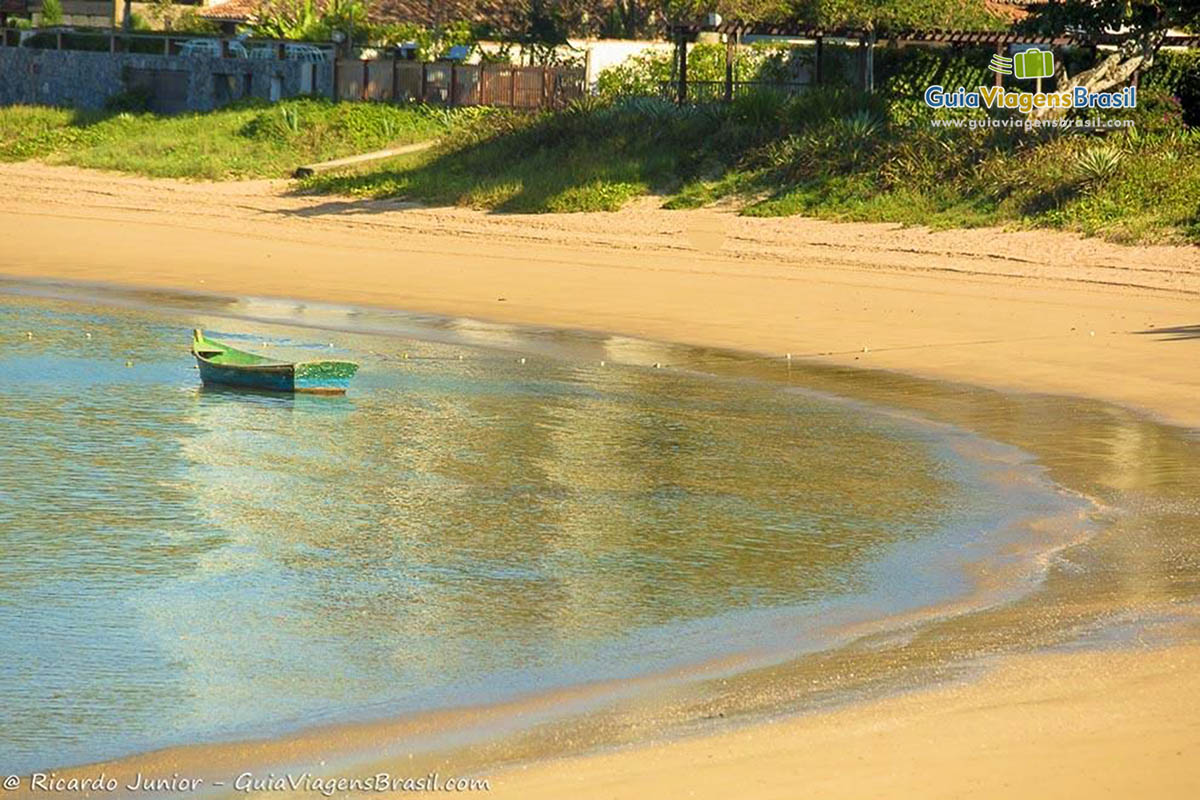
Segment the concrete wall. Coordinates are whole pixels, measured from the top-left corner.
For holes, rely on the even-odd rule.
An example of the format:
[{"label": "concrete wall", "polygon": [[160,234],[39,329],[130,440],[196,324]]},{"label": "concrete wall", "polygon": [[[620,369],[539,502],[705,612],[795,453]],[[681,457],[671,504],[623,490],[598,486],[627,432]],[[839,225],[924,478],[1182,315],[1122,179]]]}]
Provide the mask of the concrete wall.
[{"label": "concrete wall", "polygon": [[332,64],[252,59],[234,59],[77,51],[9,47],[0,49],[0,105],[35,104],[91,109],[102,108],[108,98],[137,84],[158,89],[156,109],[165,112],[185,111],[206,111],[248,95],[269,100],[309,93],[330,97],[333,77]]},{"label": "concrete wall", "polygon": [[589,87],[594,87],[598,77],[603,71],[623,64],[627,61],[638,56],[673,53],[674,45],[668,42],[656,41],[614,40],[569,40],[569,44],[587,53],[586,65],[587,69],[586,81]]}]

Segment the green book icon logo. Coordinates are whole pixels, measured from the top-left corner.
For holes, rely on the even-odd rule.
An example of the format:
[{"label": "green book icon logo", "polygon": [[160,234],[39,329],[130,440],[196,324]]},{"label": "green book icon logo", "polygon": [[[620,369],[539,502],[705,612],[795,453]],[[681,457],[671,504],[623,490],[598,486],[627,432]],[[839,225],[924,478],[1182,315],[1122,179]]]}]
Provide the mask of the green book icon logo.
[{"label": "green book icon logo", "polygon": [[1054,71],[1053,52],[1036,49],[1031,49],[1016,54],[1013,59],[1015,76],[1020,79],[1026,79],[1047,78],[1052,76]]}]

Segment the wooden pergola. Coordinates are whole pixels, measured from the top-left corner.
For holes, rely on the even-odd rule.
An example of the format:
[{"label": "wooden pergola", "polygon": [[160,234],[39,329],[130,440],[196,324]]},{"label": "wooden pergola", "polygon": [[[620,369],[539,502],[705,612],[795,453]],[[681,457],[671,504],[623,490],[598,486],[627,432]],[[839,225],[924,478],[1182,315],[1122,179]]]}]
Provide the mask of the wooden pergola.
[{"label": "wooden pergola", "polygon": [[[671,36],[675,46],[676,100],[682,105],[688,99],[688,44],[696,42],[702,34],[719,36],[726,43],[725,62],[724,100],[731,100],[734,92],[734,64],[736,47],[747,37],[771,37],[812,41],[815,46],[813,82],[820,85],[824,77],[824,50],[827,40],[857,43],[862,54],[859,68],[863,88],[869,92],[874,90],[873,55],[875,46],[881,42],[898,46],[910,44],[961,47],[993,46],[1001,55],[1010,44],[1089,47],[1120,44],[1119,36],[1107,36],[1096,39],[1083,39],[1070,36],[1038,36],[1010,31],[932,30],[910,30],[879,32],[867,29],[820,29],[798,22],[757,22],[730,20],[709,24],[678,24],[671,27]],[[1200,35],[1168,35],[1163,46],[1191,48],[1200,47]],[[1002,76],[997,73],[996,82],[998,86]]]}]

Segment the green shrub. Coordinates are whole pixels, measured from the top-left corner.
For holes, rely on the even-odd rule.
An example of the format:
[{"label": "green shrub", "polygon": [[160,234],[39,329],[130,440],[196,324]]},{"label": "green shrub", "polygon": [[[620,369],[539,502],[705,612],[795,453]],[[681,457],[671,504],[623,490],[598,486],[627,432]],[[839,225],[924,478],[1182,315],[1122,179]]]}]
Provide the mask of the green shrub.
[{"label": "green shrub", "polygon": [[[673,51],[663,49],[655,49],[636,54],[620,64],[604,70],[597,76],[597,94],[610,99],[619,97],[673,95],[674,89],[670,84],[677,77]],[[815,56],[811,48],[781,47],[777,45],[759,43],[739,48],[733,66],[735,81],[744,82],[793,83],[810,70]],[[726,79],[726,52],[724,44],[696,44],[689,49],[688,76],[695,92],[704,92],[706,83],[709,99],[723,98],[723,85]],[[834,67],[829,70],[831,76],[840,74],[841,70]]]},{"label": "green shrub", "polygon": [[783,122],[782,115],[788,101],[786,95],[779,91],[767,88],[759,88],[734,98],[730,117],[736,122],[765,132],[777,130]]},{"label": "green shrub", "polygon": [[1139,90],[1137,97],[1137,107],[1130,109],[1083,109],[1073,112],[1072,116],[1087,118],[1116,119],[1132,121],[1136,130],[1145,135],[1168,135],[1185,127],[1184,116],[1180,99],[1158,85]]},{"label": "green shrub", "polygon": [[42,0],[42,5],[40,17],[40,24],[46,26],[54,26],[61,25],[64,19],[63,8],[60,0]]},{"label": "green shrub", "polygon": [[858,89],[835,86],[822,86],[811,88],[790,98],[784,111],[785,120],[790,130],[798,130],[813,124],[819,124],[835,119],[849,117],[861,111],[867,111],[881,118],[886,117],[890,106],[881,96],[869,94]]},{"label": "green shrub", "polygon": [[937,84],[952,89],[960,86],[970,89],[993,83],[994,75],[988,68],[991,51],[983,48],[969,48],[955,52],[916,47],[897,49],[888,47],[879,49],[876,58],[876,82],[879,92],[890,98],[901,99],[920,98],[928,86]]},{"label": "green shrub", "polygon": [[1167,51],[1160,51],[1156,57],[1154,65],[1146,72],[1141,81],[1141,90],[1139,94],[1139,106],[1143,101],[1146,90],[1155,89],[1176,98],[1183,123],[1193,127],[1200,127],[1200,51],[1192,50],[1187,52]]}]

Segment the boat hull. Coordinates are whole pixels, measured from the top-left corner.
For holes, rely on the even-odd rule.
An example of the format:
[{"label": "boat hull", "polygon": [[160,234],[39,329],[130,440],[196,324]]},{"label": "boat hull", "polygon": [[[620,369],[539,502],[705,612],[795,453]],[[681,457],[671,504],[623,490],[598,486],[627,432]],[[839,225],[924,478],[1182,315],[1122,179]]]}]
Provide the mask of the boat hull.
[{"label": "boat hull", "polygon": [[254,389],[267,391],[290,392],[294,391],[294,377],[292,365],[276,368],[250,369],[243,367],[235,367],[215,365],[196,358],[202,382],[207,385]]},{"label": "boat hull", "polygon": [[253,389],[263,391],[321,394],[345,394],[354,371],[347,368],[345,362],[318,362],[251,367],[218,365],[197,357],[197,362],[202,382],[206,385]]},{"label": "boat hull", "polygon": [[193,332],[192,353],[196,360],[202,382],[206,385],[241,388],[275,392],[323,394],[344,394],[358,368],[357,363],[345,361],[282,362],[232,347],[226,344],[208,339],[198,327]]}]

